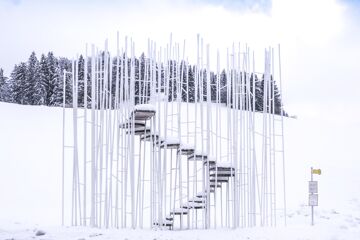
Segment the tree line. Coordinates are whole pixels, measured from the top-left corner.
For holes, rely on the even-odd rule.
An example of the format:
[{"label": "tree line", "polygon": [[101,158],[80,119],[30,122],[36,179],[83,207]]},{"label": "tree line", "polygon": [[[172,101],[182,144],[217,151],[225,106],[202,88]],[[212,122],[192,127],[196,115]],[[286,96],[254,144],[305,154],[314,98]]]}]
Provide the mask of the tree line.
[{"label": "tree line", "polygon": [[[42,54],[39,61],[35,52],[32,52],[27,62],[23,62],[15,65],[10,77],[5,77],[2,69],[0,67],[0,101],[29,105],[63,106],[63,91],[64,71],[72,71],[72,61],[63,57],[55,57],[51,51],[47,55]],[[229,104],[233,107],[238,107],[234,98],[241,96],[247,96],[246,102],[243,99],[243,108],[248,109],[249,102],[252,103],[255,97],[255,111],[263,111],[264,99],[264,75],[260,76],[253,74],[247,76],[243,73],[233,73],[226,74],[226,70],[222,70],[219,76],[213,72],[209,72],[210,80],[211,101]],[[207,101],[207,87],[205,79],[207,75],[206,70],[198,70],[199,81],[195,82],[196,67],[182,62],[170,61],[168,72],[169,81],[167,86],[168,92],[168,100],[171,101],[177,98],[177,86],[176,80],[182,77],[181,94],[182,101],[195,102],[195,98],[198,102],[203,95],[203,100]],[[141,96],[150,96],[150,87],[144,87],[151,83],[144,81],[150,74],[148,59],[143,54],[138,58],[134,58],[135,74],[135,102],[138,103],[142,101]],[[78,68],[78,103],[79,107],[84,107],[84,95],[88,96],[88,108],[91,104],[91,74],[90,59],[87,66],[85,66],[85,58],[81,55],[76,63]],[[267,95],[268,106],[271,98],[274,100],[275,114],[281,114],[281,97],[276,82],[271,81],[270,91]],[[107,72],[111,72],[112,79],[108,80],[112,87],[111,95],[115,99],[115,91],[116,75],[119,74],[125,75],[125,69],[122,65],[117,66],[115,57],[114,57],[112,68]],[[66,86],[66,106],[72,106],[72,83],[70,75],[65,76]],[[164,86],[165,72],[164,66],[156,66],[155,76]],[[247,87],[239,89],[232,80],[237,75],[237,79],[240,79]],[[85,77],[85,67],[88,68],[88,73]],[[195,89],[196,83],[198,89],[196,98]],[[85,78],[87,82],[88,89],[85,89]],[[127,59],[129,67],[132,60]],[[122,55],[122,61],[124,62],[126,58]],[[126,75],[130,76],[130,67],[128,74]],[[233,91],[237,88],[237,94]],[[127,82],[130,84],[130,77]],[[101,64],[105,64],[103,60]]]}]

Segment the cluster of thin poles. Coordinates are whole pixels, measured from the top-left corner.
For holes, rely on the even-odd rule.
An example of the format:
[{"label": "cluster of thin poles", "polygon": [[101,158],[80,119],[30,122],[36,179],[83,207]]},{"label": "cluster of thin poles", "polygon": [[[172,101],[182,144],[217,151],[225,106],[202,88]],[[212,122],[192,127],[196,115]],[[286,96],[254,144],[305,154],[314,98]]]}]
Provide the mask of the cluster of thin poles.
[{"label": "cluster of thin poles", "polygon": [[[189,85],[189,64],[186,55],[186,44],[173,43],[172,36],[166,47],[158,47],[154,41],[148,41],[147,58],[136,69],[135,43],[126,37],[124,47],[120,50],[118,33],[116,55],[111,56],[106,40],[104,52],[92,45],[90,55],[86,46],[84,79],[79,79],[78,57],[72,61],[72,71],[64,72],[63,115],[62,222],[65,223],[67,205],[71,206],[70,217],[72,225],[89,225],[94,227],[184,229],[227,227],[231,228],[261,226],[276,226],[280,215],[286,225],[285,168],[283,120],[284,111],[281,105],[281,115],[275,115],[275,80],[281,89],[280,45],[276,57],[274,48],[265,49],[263,105],[263,113],[255,113],[256,92],[255,87],[255,55],[247,45],[234,44],[226,52],[226,82],[221,84],[220,51],[216,55],[216,80],[211,82],[210,63],[210,45],[204,46],[203,39],[198,36],[193,90]],[[72,100],[71,121],[66,117],[69,111],[65,109],[67,81],[71,77]],[[84,109],[78,109],[79,80],[84,82]],[[66,192],[66,180],[72,178],[71,193]],[[72,176],[68,176],[65,170],[70,158]],[[222,100],[221,92],[226,88],[226,103]],[[71,196],[71,202],[64,199],[67,195]],[[190,89],[195,101],[190,101]],[[88,75],[91,83],[88,87]]]}]

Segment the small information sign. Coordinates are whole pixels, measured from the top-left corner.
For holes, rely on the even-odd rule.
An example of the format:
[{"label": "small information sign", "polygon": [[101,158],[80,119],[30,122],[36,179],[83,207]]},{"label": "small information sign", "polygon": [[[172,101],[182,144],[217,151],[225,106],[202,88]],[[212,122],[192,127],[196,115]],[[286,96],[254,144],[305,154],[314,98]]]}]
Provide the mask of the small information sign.
[{"label": "small information sign", "polygon": [[318,193],[318,182],[316,181],[309,181],[309,193],[315,194],[313,193]]},{"label": "small information sign", "polygon": [[316,174],[321,175],[321,169],[312,169],[312,174]]},{"label": "small information sign", "polygon": [[310,194],[309,197],[309,206],[318,206],[318,194]]}]

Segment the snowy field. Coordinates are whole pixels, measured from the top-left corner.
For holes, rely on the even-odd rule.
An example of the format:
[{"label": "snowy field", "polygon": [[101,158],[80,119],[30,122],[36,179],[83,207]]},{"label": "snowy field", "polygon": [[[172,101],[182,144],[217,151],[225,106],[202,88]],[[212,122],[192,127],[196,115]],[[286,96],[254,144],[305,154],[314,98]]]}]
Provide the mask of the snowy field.
[{"label": "snowy field", "polygon": [[[358,118],[347,118],[338,114],[326,116],[318,112],[303,114],[299,113],[299,119],[285,119],[285,140],[287,185],[288,223],[287,227],[280,225],[276,228],[252,228],[232,230],[225,229],[209,230],[171,231],[99,229],[76,227],[61,227],[61,178],[62,108],[54,108],[0,103],[0,240],[7,239],[147,239],[304,239],[360,239],[360,159],[358,139],[360,135],[360,124]],[[307,205],[308,195],[307,191],[311,166],[322,169],[322,175],[314,177],[319,181],[319,206],[315,208],[315,226],[310,226],[310,209]],[[44,231],[46,235],[36,236],[38,230]]]}]

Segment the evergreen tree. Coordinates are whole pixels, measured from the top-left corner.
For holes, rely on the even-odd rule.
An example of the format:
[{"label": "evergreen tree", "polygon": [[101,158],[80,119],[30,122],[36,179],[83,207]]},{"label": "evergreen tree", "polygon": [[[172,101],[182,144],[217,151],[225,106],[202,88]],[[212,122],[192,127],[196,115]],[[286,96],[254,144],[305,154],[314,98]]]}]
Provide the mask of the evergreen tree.
[{"label": "evergreen tree", "polygon": [[24,104],[28,104],[32,105],[36,104],[40,101],[40,97],[36,91],[35,86],[36,85],[40,85],[36,83],[40,80],[39,73],[39,62],[34,51],[32,53],[29,58],[27,66],[26,78],[25,89],[25,95]]},{"label": "evergreen tree", "polygon": [[[116,74],[122,74],[123,78],[119,80],[129,87],[134,84],[135,90],[135,102],[139,103],[144,101],[138,96],[145,96],[144,103],[146,103],[150,92],[150,85],[147,81],[151,74],[156,74],[152,77],[156,81],[155,85],[160,87],[159,91],[163,92],[167,86],[168,101],[177,101],[177,88],[179,85],[177,81],[182,80],[181,91],[181,100],[192,102],[201,100],[206,101],[207,97],[207,75],[206,70],[202,69],[196,70],[194,65],[190,65],[185,62],[177,62],[173,60],[169,60],[167,69],[162,65],[156,64],[155,69],[151,68],[144,54],[138,58],[130,59],[125,60],[125,55],[121,56],[123,62],[119,66],[119,72],[116,68],[116,58],[108,59],[113,63],[112,68],[109,65],[109,76],[112,71],[112,79],[109,80],[108,86],[112,88],[111,93],[112,107],[114,106],[115,94]],[[27,64],[23,63],[16,65],[8,81],[4,78],[2,70],[0,68],[0,101],[10,101],[23,104],[44,104],[54,106],[61,106],[63,103],[63,89],[64,71],[72,72],[72,62],[66,58],[58,58],[54,57],[53,53],[49,52],[47,56],[42,55],[39,63],[34,52],[30,56]],[[263,111],[264,95],[264,75],[259,79],[258,75],[254,74],[245,76],[246,73],[228,74],[223,70],[218,77],[214,72],[210,72],[210,85],[211,101],[215,102],[219,96],[219,103],[225,103],[232,107],[234,102],[232,89],[228,94],[228,87],[232,88],[232,81],[241,81],[241,86],[247,86],[243,89],[238,89],[235,91],[243,91],[248,97],[248,90],[251,94],[248,100],[252,101],[255,96],[255,111]],[[83,107],[84,99],[84,91],[91,97],[91,62],[87,60],[87,66],[85,66],[85,59],[81,55],[77,62],[78,66],[77,77],[78,75],[78,105]],[[276,82],[271,81],[270,86],[271,90],[268,96],[267,102],[270,103],[270,99],[274,99],[274,114],[281,114],[281,97]],[[72,74],[66,74],[66,106],[72,106]],[[135,83],[130,83],[131,74],[130,69],[132,61],[135,67]],[[198,71],[198,96],[195,98],[195,75]],[[99,64],[98,69],[104,69],[104,52]],[[127,61],[128,66],[127,79],[125,77],[124,61]],[[124,98],[129,95],[129,91],[125,95],[125,87],[121,90]],[[97,77],[104,78],[103,73],[96,72]],[[88,89],[84,89],[84,81],[86,80],[88,84]],[[248,103],[243,101],[245,109],[249,109]],[[88,67],[88,73],[85,77],[85,67]],[[88,106],[91,106],[91,98],[88,98]],[[169,76],[168,82],[166,87],[165,80]],[[203,95],[203,99],[199,98],[201,91]],[[4,92],[9,93],[4,97]],[[287,117],[287,112],[283,114]],[[255,83],[255,89],[252,88]],[[99,101],[96,105],[99,107]],[[145,85],[147,89],[145,93]],[[7,90],[3,89],[7,86]],[[267,111],[273,110],[269,108]]]},{"label": "evergreen tree", "polygon": [[221,73],[220,78],[220,103],[227,103],[227,86],[226,88],[227,82],[227,76],[225,71],[224,69]]},{"label": "evergreen tree", "polygon": [[188,72],[189,90],[188,88],[189,94],[189,102],[195,102],[195,67],[188,66]]},{"label": "evergreen tree", "polygon": [[[59,106],[63,104],[63,85],[64,71],[66,71],[70,72],[72,69],[72,64],[70,60],[66,58],[60,58],[58,62],[58,75],[59,77],[57,82],[54,87],[54,93],[56,94],[53,94],[52,101],[53,105],[57,105]],[[66,83],[65,102],[67,106],[72,106],[72,79],[70,75],[66,73]]]},{"label": "evergreen tree", "polygon": [[47,94],[46,99],[47,105],[54,106],[52,105],[59,106],[61,103],[62,96],[59,101],[58,96],[62,94],[62,90],[58,88],[59,82],[61,77],[59,72],[59,68],[58,59],[53,56],[55,55],[51,52],[49,52],[46,59],[47,69],[48,75],[47,77],[48,81],[47,90]]},{"label": "evergreen tree", "polygon": [[7,102],[9,98],[8,96],[9,94],[8,82],[6,76],[5,78],[3,70],[4,69],[0,68],[0,101]]},{"label": "evergreen tree", "polygon": [[78,87],[77,91],[78,97],[78,106],[81,107],[84,105],[84,75],[85,65],[85,61],[82,55],[80,55],[80,56],[77,63],[78,65],[78,73],[77,71],[78,77]]},{"label": "evergreen tree", "polygon": [[11,92],[11,96],[12,102],[21,104],[25,104],[26,98],[25,99],[26,88],[26,84],[27,78],[26,80],[27,67],[26,63],[23,62],[18,65],[15,65],[13,72],[11,74],[10,86]]},{"label": "evergreen tree", "polygon": [[36,79],[34,87],[35,94],[34,95],[34,104],[39,105],[47,105],[47,95],[49,82],[48,77],[47,60],[44,54],[42,54],[39,65],[39,77]]}]

